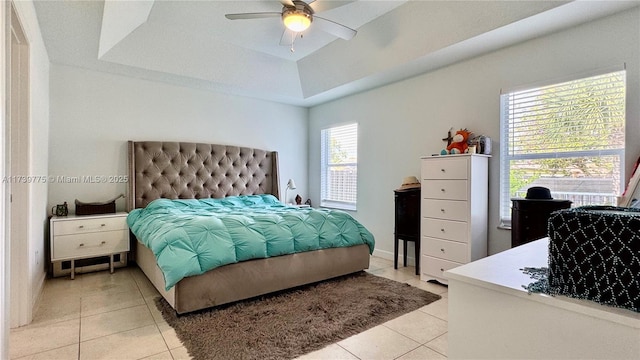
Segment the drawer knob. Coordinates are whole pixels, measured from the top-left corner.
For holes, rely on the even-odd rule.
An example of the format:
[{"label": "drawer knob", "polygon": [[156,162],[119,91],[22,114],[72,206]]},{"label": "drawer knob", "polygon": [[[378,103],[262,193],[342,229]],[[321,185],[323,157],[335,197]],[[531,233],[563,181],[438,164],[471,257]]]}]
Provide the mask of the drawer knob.
[{"label": "drawer knob", "polygon": [[83,229],[84,227],[84,225],[79,225],[79,229]]},{"label": "drawer knob", "polygon": [[444,253],[445,251],[443,248],[439,249],[442,250],[440,251]]},{"label": "drawer knob", "polygon": [[445,192],[445,189],[443,188],[442,187],[441,192]]},{"label": "drawer knob", "polygon": [[79,246],[79,247],[83,247],[85,244],[84,243],[80,243]]},{"label": "drawer knob", "polygon": [[107,225],[103,223],[102,225],[101,223],[101,227],[103,227]]},{"label": "drawer knob", "polygon": [[102,245],[106,244],[106,241],[102,241],[101,244]]},{"label": "drawer knob", "polygon": [[444,168],[441,168],[441,172],[446,172]]},{"label": "drawer knob", "polygon": [[439,271],[444,272],[444,269],[442,268],[439,269],[441,270]]},{"label": "drawer knob", "polygon": [[443,214],[445,211],[445,209],[440,209],[440,210]]},{"label": "drawer knob", "polygon": [[445,229],[443,228],[439,229],[442,231],[440,232],[445,232]]}]

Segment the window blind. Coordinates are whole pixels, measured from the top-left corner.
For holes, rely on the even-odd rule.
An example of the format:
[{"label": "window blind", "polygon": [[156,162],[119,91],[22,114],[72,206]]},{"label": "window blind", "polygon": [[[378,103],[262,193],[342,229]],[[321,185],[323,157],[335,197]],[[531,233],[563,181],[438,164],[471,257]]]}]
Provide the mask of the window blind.
[{"label": "window blind", "polygon": [[[574,201],[574,206],[593,204],[615,204],[615,196],[619,194],[623,176],[625,130],[625,71],[623,70],[556,84],[507,93],[501,96],[501,217],[506,225],[510,218],[511,197],[523,197],[528,187],[539,185],[551,188],[553,198],[566,198]],[[580,186],[587,183],[592,185]]]},{"label": "window blind", "polygon": [[351,210],[355,210],[357,201],[357,135],[358,125],[356,123],[327,128],[321,131],[321,206],[338,208]]}]

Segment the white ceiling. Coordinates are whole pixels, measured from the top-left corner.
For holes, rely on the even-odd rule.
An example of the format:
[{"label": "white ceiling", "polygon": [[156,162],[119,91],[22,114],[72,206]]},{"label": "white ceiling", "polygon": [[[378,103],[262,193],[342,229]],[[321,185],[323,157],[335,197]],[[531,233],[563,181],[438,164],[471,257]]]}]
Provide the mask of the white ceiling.
[{"label": "white ceiling", "polygon": [[223,16],[227,13],[262,12],[279,12],[282,7],[278,1],[180,1],[152,0],[132,1],[108,0],[75,1],[35,1],[39,23],[51,62],[151,80],[304,106],[311,106],[337,98],[399,80],[506,46],[624,10],[639,5],[639,1],[582,1],[564,2],[542,1],[442,1],[370,0],[348,1],[317,0],[317,4],[334,8],[316,14],[359,31],[353,39],[345,41],[322,31],[313,25],[294,44],[295,53],[287,46],[278,45],[284,28],[279,17],[230,21]]}]

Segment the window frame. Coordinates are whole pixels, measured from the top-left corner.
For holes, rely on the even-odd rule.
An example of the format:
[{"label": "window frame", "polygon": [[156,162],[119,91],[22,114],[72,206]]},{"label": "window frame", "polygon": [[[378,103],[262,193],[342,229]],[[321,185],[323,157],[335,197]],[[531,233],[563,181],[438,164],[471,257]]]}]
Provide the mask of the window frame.
[{"label": "window frame", "polygon": [[620,163],[620,187],[624,190],[625,178],[625,152],[626,144],[620,149],[580,150],[575,151],[542,153],[509,155],[509,117],[506,110],[507,106],[508,96],[514,93],[532,90],[549,86],[560,85],[567,82],[576,81],[617,72],[623,72],[623,80],[625,88],[624,123],[626,129],[626,104],[628,94],[626,90],[627,80],[626,66],[616,66],[577,74],[563,78],[518,87],[506,90],[502,89],[500,93],[500,157],[499,196],[499,215],[500,223],[498,228],[511,229],[510,173],[511,169],[510,165],[512,160],[531,160],[540,159],[606,156],[618,156]]},{"label": "window frame", "polygon": [[[320,207],[352,211],[357,211],[358,181],[358,177],[357,172],[358,168],[357,153],[359,152],[358,148],[359,138],[359,122],[349,122],[337,123],[329,125],[321,129],[320,134],[321,137],[320,142],[321,161],[320,162],[320,183],[321,187],[320,196]],[[330,137],[325,135],[327,131],[350,125],[355,125],[356,162],[343,163],[339,164],[333,164],[329,163],[329,155],[327,151],[329,148],[328,142],[330,141]],[[356,177],[355,182],[355,202],[341,201],[337,199],[327,199],[327,186],[328,168],[337,166],[346,166],[355,168]]]}]

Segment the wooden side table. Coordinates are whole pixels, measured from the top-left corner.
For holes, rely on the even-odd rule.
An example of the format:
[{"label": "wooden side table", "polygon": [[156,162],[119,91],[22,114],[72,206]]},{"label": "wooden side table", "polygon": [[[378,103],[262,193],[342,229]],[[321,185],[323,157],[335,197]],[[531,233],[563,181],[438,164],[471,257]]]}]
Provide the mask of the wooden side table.
[{"label": "wooden side table", "polygon": [[412,240],[415,244],[415,267],[416,275],[419,275],[420,245],[420,200],[421,188],[413,188],[404,190],[395,190],[395,220],[394,243],[394,268],[398,269],[398,249],[400,240],[404,241],[403,252],[403,261],[405,268],[407,265],[407,242]]},{"label": "wooden side table", "polygon": [[512,198],[512,217],[511,244],[512,248],[529,242],[543,238],[548,236],[547,224],[551,213],[558,210],[570,208],[572,202],[570,200],[550,199],[530,199]]}]

